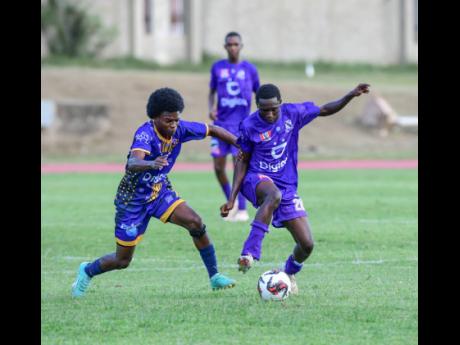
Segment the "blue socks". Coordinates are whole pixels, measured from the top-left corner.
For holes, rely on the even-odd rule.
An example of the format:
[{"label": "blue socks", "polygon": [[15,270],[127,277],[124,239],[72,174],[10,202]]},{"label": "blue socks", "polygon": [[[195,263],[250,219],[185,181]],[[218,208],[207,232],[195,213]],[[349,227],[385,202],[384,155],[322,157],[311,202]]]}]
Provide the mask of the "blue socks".
[{"label": "blue socks", "polygon": [[94,276],[103,273],[100,266],[100,262],[98,258],[97,260],[96,260],[89,264],[84,268],[88,276],[92,278]]},{"label": "blue socks", "polygon": [[211,243],[209,246],[199,250],[200,254],[201,257],[205,265],[210,279],[213,276],[217,273],[218,273],[217,264],[217,259],[215,253],[214,247]]}]

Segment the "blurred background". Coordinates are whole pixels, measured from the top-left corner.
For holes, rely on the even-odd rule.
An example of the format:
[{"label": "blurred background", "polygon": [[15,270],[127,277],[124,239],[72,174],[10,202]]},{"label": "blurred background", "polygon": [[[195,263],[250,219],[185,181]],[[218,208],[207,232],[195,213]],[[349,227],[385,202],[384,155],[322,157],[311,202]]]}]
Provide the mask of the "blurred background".
[{"label": "blurred background", "polygon": [[[183,96],[186,104],[184,119],[209,122],[207,104],[210,67],[215,60],[225,58],[224,37],[230,31],[240,32],[244,46],[239,57],[253,63],[258,67],[261,83],[273,83],[279,86],[284,102],[313,101],[319,105],[339,98],[361,82],[371,83],[371,94],[354,99],[339,115],[318,119],[302,130],[299,145],[299,159],[396,159],[417,158],[418,130],[418,39],[418,0],[291,0],[287,1],[239,0],[42,0],[41,23],[41,90],[42,101],[41,114],[42,162],[68,161],[124,163],[135,129],[147,119],[145,108],[148,96],[157,88],[167,86],[177,89]],[[181,161],[210,161],[208,140],[184,144]]]}]

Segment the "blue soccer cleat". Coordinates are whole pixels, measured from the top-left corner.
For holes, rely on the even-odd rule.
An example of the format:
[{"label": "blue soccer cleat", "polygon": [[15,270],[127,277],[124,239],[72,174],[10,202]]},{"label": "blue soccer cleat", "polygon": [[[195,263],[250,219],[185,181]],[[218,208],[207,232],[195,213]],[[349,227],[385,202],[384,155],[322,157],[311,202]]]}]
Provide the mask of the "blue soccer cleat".
[{"label": "blue soccer cleat", "polygon": [[210,283],[211,283],[212,290],[217,290],[231,288],[235,286],[235,280],[228,278],[220,273],[216,273],[215,275],[211,277]]},{"label": "blue soccer cleat", "polygon": [[85,267],[90,263],[88,262],[82,262],[79,267],[77,277],[75,281],[72,286],[72,296],[75,297],[81,297],[85,294],[86,290],[88,287],[91,280],[91,278],[85,271]]}]

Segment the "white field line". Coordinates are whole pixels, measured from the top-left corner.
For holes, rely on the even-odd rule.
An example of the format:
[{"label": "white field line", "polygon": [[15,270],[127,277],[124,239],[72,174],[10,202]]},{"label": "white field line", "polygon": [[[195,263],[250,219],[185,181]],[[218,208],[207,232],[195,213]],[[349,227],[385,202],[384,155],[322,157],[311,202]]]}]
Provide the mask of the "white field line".
[{"label": "white field line", "polygon": [[[418,219],[358,219],[358,223],[366,223],[377,224],[381,223],[398,224],[413,224],[418,223]],[[51,227],[61,226],[65,228],[66,227],[70,227],[81,226],[82,222],[62,221],[50,221],[46,222],[42,222],[41,225],[42,228]],[[98,226],[112,227],[113,220],[111,215],[110,218],[107,218],[107,221],[102,222],[98,221],[91,222],[91,227]],[[91,216],[95,217],[99,215],[106,217],[108,213],[104,212],[99,213],[92,213]],[[334,219],[335,222],[343,222],[343,219]]]},{"label": "white field line", "polygon": [[[126,272],[137,272],[160,271],[180,271],[199,270],[203,269],[203,264],[197,264],[197,261],[186,260],[154,259],[139,259],[133,258],[133,261],[148,262],[156,262],[159,264],[166,262],[170,263],[176,261],[185,265],[181,267],[161,267],[137,268],[128,268]],[[364,260],[358,259],[351,261],[342,261],[319,263],[306,263],[304,268],[310,268],[343,265],[380,265],[386,263],[418,262],[418,258],[408,258],[404,259],[389,259],[385,260],[381,259],[377,260]],[[254,268],[260,267],[273,268],[278,268],[283,266],[284,262],[262,262],[254,264]],[[66,256],[64,257],[55,257],[52,259],[60,259],[70,261],[83,261],[89,259],[86,257],[82,257]],[[74,270],[65,270],[61,271],[51,270],[45,270],[41,272],[47,274],[52,273],[59,273],[74,274],[76,273],[76,269]],[[227,269],[230,268],[234,269],[238,268],[237,264],[219,264],[219,268],[223,268]]]},{"label": "white field line", "polygon": [[404,219],[399,220],[391,219],[359,219],[358,221],[361,223],[371,223],[375,224],[382,223],[404,224],[413,224],[418,222],[418,219],[408,219],[404,220]]}]

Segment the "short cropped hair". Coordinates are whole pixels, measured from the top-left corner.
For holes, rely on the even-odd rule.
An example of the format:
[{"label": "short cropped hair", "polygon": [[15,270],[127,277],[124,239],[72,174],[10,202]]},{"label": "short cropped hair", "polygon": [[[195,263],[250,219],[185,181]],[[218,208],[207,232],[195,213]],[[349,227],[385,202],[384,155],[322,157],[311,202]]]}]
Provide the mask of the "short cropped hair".
[{"label": "short cropped hair", "polygon": [[176,90],[166,87],[158,89],[151,94],[148,100],[146,108],[148,117],[151,118],[159,117],[164,111],[171,112],[182,112],[184,108],[184,102],[182,97]]},{"label": "short cropped hair", "polygon": [[272,84],[265,84],[260,86],[256,93],[256,101],[257,105],[259,103],[259,99],[270,99],[276,97],[281,103],[281,96],[280,91],[276,85]]},{"label": "short cropped hair", "polygon": [[227,34],[225,37],[224,42],[226,43],[228,38],[231,37],[235,37],[233,36],[239,37],[239,38],[241,42],[242,38],[240,34],[237,32],[233,31],[228,33]]}]

